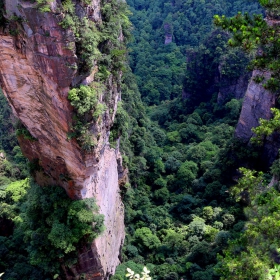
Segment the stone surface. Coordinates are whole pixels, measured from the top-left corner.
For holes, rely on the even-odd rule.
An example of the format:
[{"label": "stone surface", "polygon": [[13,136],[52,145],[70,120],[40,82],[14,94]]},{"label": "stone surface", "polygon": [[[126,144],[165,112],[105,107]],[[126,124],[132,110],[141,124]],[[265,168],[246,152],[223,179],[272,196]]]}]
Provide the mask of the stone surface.
[{"label": "stone surface", "polygon": [[[248,143],[250,139],[253,135],[251,129],[259,125],[259,118],[270,119],[272,116],[270,108],[275,107],[276,95],[264,89],[261,84],[257,84],[252,80],[257,74],[258,76],[258,71],[254,71],[250,82],[243,102],[242,109],[238,123],[235,132],[235,137],[239,138],[242,141]],[[279,153],[280,145],[280,134],[276,132],[270,136],[265,139],[264,144],[262,148],[262,152],[261,156],[262,164],[268,170],[273,162],[277,157]],[[269,26],[276,25],[280,25],[280,20],[272,18],[268,14],[266,20]],[[270,75],[267,72],[265,76],[267,79]]]},{"label": "stone surface", "polygon": [[275,95],[268,91],[264,89],[261,84],[257,84],[253,81],[253,77],[259,73],[254,70],[253,76],[248,86],[243,103],[241,112],[240,116],[235,132],[235,136],[247,143],[253,135],[251,129],[259,125],[259,119],[261,118],[266,119],[270,119],[272,115],[270,109],[275,106]]},{"label": "stone surface", "polygon": [[164,44],[166,45],[172,43],[172,28],[171,24],[167,23],[165,23],[164,26],[165,37],[165,41]]},{"label": "stone surface", "polygon": [[[75,43],[72,31],[62,29],[59,24],[60,13],[40,13],[31,2],[10,0],[5,0],[12,12],[19,13],[25,20],[22,26],[16,25],[20,31],[17,36],[11,36],[6,29],[0,32],[0,85],[15,114],[29,131],[36,140],[29,140],[21,136],[19,140],[23,153],[29,160],[37,162],[44,170],[33,174],[40,185],[56,184],[64,187],[70,197],[74,199],[82,199],[88,197],[95,197],[100,208],[100,213],[105,215],[105,232],[92,243],[91,248],[81,248],[78,265],[69,270],[64,269],[68,279],[76,279],[77,275],[85,273],[87,279],[108,279],[109,275],[113,274],[119,261],[118,255],[124,238],[124,216],[123,205],[119,194],[118,173],[122,159],[117,151],[110,148],[108,144],[109,131],[113,121],[120,93],[111,79],[109,88],[106,93],[110,98],[110,103],[106,112],[92,125],[91,130],[97,142],[96,148],[88,154],[81,150],[75,139],[68,139],[68,134],[71,130],[72,116],[73,110],[67,98],[69,87],[75,85],[79,74],[75,68],[77,57],[75,53],[75,48],[68,48]],[[80,6],[78,10],[95,22],[100,20],[100,1],[96,0],[86,7]],[[85,83],[94,77],[94,72],[84,79]],[[53,12],[59,2],[53,1],[52,6]],[[99,101],[103,102],[104,96],[101,95]],[[14,4],[21,4],[21,8]]]},{"label": "stone surface", "polygon": [[220,77],[219,81],[220,85],[218,94],[217,101],[219,104],[223,104],[224,102],[228,101],[232,98],[238,99],[242,99],[244,97],[249,84],[252,74],[253,73],[249,72],[243,75],[242,75],[236,79],[231,79],[231,80],[224,78],[220,73]]}]

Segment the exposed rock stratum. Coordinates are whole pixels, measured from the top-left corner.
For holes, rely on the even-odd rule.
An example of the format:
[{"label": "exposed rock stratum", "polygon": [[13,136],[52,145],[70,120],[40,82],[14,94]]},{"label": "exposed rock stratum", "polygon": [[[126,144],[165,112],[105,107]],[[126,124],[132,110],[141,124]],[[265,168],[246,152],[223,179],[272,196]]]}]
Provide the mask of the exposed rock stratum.
[{"label": "exposed rock stratum", "polygon": [[[108,279],[109,275],[113,274],[119,262],[119,252],[124,239],[124,209],[119,193],[119,174],[121,159],[119,152],[108,145],[109,132],[113,122],[120,94],[120,90],[112,80],[110,85],[98,99],[102,103],[105,95],[110,97],[110,104],[107,109],[91,127],[91,131],[96,137],[96,146],[92,152],[84,152],[80,147],[75,139],[69,139],[68,135],[71,129],[73,109],[67,98],[70,87],[79,83],[88,84],[93,80],[94,71],[83,76],[74,66],[78,63],[75,48],[68,46],[75,44],[74,37],[72,31],[64,29],[58,24],[62,15],[58,13],[56,7],[60,4],[59,0],[51,2],[51,12],[42,13],[36,8],[36,4],[28,1],[6,0],[6,6],[7,18],[16,15],[24,19],[20,26],[16,22],[19,32],[12,36],[8,30],[2,27],[0,31],[0,79],[1,87],[15,115],[29,131],[36,140],[28,139],[20,135],[19,141],[24,155],[31,161],[36,161],[42,170],[35,172],[36,181],[41,185],[53,184],[62,186],[72,199],[81,199],[91,197],[95,197],[101,213],[105,216],[105,232],[92,243],[91,248],[80,248],[78,264],[66,272],[68,279],[77,279],[82,274],[86,275],[86,279]],[[93,22],[101,21],[99,0],[94,0],[88,5],[83,5],[76,1],[76,12],[88,17]]]},{"label": "exposed rock stratum", "polygon": [[259,118],[267,119],[271,118],[272,114],[270,109],[275,106],[275,95],[264,88],[262,84],[258,84],[254,81],[254,77],[258,75],[258,71],[254,71],[252,78],[249,84],[245,95],[241,112],[239,120],[236,128],[235,135],[237,138],[241,139],[245,142],[249,141],[253,135],[252,128],[259,126]]}]

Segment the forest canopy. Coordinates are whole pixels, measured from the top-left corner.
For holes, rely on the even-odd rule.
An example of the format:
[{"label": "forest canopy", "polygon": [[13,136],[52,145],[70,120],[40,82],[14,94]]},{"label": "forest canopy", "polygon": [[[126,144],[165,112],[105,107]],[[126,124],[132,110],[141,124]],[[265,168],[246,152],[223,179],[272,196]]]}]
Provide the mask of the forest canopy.
[{"label": "forest canopy", "polygon": [[[267,89],[277,93],[279,84],[279,44],[278,27],[271,26],[263,18],[264,11],[257,1],[225,0],[206,1],[190,0],[162,1],[128,0],[132,14],[123,9],[123,18],[112,8],[117,1],[104,5],[102,12],[103,17],[108,19],[107,23],[120,17],[128,41],[130,26],[127,15],[134,25],[133,38],[128,45],[130,50],[128,67],[123,50],[104,48],[104,54],[110,58],[108,66],[105,59],[99,61],[99,80],[105,82],[112,72],[122,69],[123,75],[120,84],[122,96],[110,134],[110,144],[114,149],[120,136],[120,147],[123,157],[123,165],[129,169],[129,183],[122,185],[121,193],[125,207],[126,240],[121,255],[122,263],[111,280],[125,280],[127,267],[139,274],[146,265],[152,278],[160,280],[277,279],[279,275],[279,218],[280,196],[277,188],[268,184],[273,178],[278,180],[280,176],[279,159],[274,162],[270,170],[264,166],[261,155],[262,147],[253,143],[247,146],[233,137],[241,109],[244,94],[253,70],[270,71],[271,77],[265,79],[260,75],[255,77],[256,81],[264,84]],[[29,169],[38,168],[36,162],[30,163],[23,157],[15,137],[16,126],[4,97],[0,95],[0,126],[0,220],[10,229],[0,236],[0,252],[5,257],[0,260],[0,271],[4,271],[3,280],[26,279],[54,279],[62,273],[60,263],[62,259],[69,267],[76,262],[76,246],[84,244],[102,232],[103,216],[99,215],[94,200],[70,201],[62,189],[56,187],[40,188],[29,179]],[[72,89],[67,98],[75,108],[77,117],[75,137],[80,137],[85,118],[95,121],[99,115],[94,116],[93,111],[103,112],[98,102],[98,93],[104,89],[99,85],[93,89],[83,86]],[[261,0],[260,4],[268,10],[268,16],[278,17],[279,1]],[[84,34],[88,46],[92,46],[87,35],[102,36],[92,45],[95,51],[103,46],[102,34]],[[80,45],[87,68],[92,67],[92,61],[84,48]],[[102,30],[113,32],[114,44],[118,45],[114,27],[109,24]],[[237,95],[236,89],[242,80],[245,84],[243,94]],[[83,141],[85,150],[94,148],[95,143]],[[259,127],[261,141],[265,138],[262,133],[269,125],[264,121],[264,127]],[[21,126],[17,129],[27,137],[26,129]],[[277,129],[278,119],[273,118],[274,123]]]}]

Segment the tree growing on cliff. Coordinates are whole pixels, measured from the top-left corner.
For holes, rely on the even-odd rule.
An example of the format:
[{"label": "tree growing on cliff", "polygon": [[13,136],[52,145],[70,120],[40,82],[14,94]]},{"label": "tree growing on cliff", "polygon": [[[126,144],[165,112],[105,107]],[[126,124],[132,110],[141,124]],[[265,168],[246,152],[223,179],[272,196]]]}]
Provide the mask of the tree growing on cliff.
[{"label": "tree growing on cliff", "polygon": [[280,15],[279,6],[279,1],[261,0],[260,2],[267,10],[268,17],[265,19],[260,15],[256,15],[250,16],[247,12],[243,15],[240,13],[233,17],[229,18],[222,16],[214,15],[214,21],[215,25],[223,29],[231,32],[232,36],[228,42],[230,46],[234,47],[238,46],[247,52],[250,52],[254,56],[249,65],[249,69],[254,70],[259,70],[259,74],[255,77],[255,81],[263,84],[264,87],[276,93],[279,93],[280,87],[280,26],[276,23],[279,22],[278,17]]},{"label": "tree growing on cliff", "polygon": [[[246,223],[244,231],[239,233],[236,239],[231,241],[229,247],[223,252],[223,256],[219,256],[219,263],[216,268],[216,272],[221,276],[221,279],[265,279],[270,280],[279,279],[279,250],[280,244],[277,237],[279,233],[279,215],[280,196],[279,191],[273,187],[268,187],[263,174],[242,168],[243,177],[239,179],[238,184],[230,190],[236,198],[246,204],[245,213],[248,220]],[[243,16],[240,12],[235,17],[229,18],[222,16],[215,16],[214,21],[216,25],[232,33],[232,37],[228,42],[231,47],[239,46],[254,56],[248,68],[254,70],[258,70],[258,74],[255,78],[255,82],[260,83],[267,89],[279,95],[280,85],[280,30],[279,26],[280,4],[280,0],[261,0],[259,1],[267,10],[267,19],[263,19],[261,15],[249,16],[246,12]],[[274,118],[271,120],[260,120],[261,126],[254,129],[256,134],[255,141],[261,142],[263,135],[267,136],[271,134],[275,129],[279,129],[279,110],[273,108]]]}]

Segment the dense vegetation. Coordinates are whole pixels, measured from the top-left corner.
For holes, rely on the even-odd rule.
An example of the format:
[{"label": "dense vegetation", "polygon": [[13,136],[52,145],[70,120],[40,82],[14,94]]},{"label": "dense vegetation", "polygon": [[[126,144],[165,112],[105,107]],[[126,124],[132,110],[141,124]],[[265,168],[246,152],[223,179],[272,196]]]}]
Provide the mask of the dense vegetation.
[{"label": "dense vegetation", "polygon": [[[122,91],[122,101],[119,105],[114,125],[111,131],[110,142],[113,147],[120,134],[124,165],[129,167],[130,183],[122,187],[127,235],[122,254],[122,262],[112,279],[124,280],[127,267],[139,273],[146,264],[155,279],[175,280],[180,279],[204,280],[221,279],[278,279],[279,267],[279,192],[275,187],[267,187],[273,175],[275,180],[280,177],[279,160],[275,161],[270,171],[265,169],[259,157],[262,148],[254,145],[247,146],[232,138],[243,101],[238,99],[230,91],[222,101],[217,98],[220,91],[237,82],[240,76],[250,75],[245,67],[252,55],[242,52],[260,47],[269,52],[266,57],[255,56],[250,69],[270,69],[276,75],[271,78],[278,79],[278,39],[268,40],[274,30],[266,26],[261,16],[239,15],[231,20],[224,17],[215,17],[216,24],[223,28],[234,32],[233,38],[221,29],[216,30],[212,23],[214,14],[232,16],[238,12],[262,13],[258,3],[241,1],[196,1],[177,0],[172,2],[160,1],[128,0],[133,14],[130,19],[134,25],[134,41],[130,43],[130,68],[124,63],[124,52],[104,46],[104,52],[88,54],[81,45],[81,57],[90,63],[91,55],[97,55],[100,79],[90,88],[82,86],[72,89],[69,94],[69,100],[76,109],[78,126],[85,127],[80,121],[94,122],[100,113],[95,116],[91,114],[105,109],[98,106],[97,97],[101,85],[115,71],[123,70],[124,74],[120,84]],[[89,202],[70,202],[60,188],[40,188],[28,180],[23,180],[27,175],[26,163],[14,138],[10,112],[1,96],[1,148],[5,152],[0,159],[1,200],[0,217],[7,229],[14,228],[13,232],[4,232],[0,249],[5,261],[1,257],[0,269],[6,272],[3,279],[47,279],[58,276],[60,257],[67,265],[75,262],[74,248],[78,244],[99,233],[102,229],[102,216],[89,214],[95,205]],[[275,117],[272,122],[265,122],[257,131],[259,137],[254,141],[258,143],[278,128],[279,112],[275,109]],[[101,16],[110,18],[115,11],[114,1],[105,3]],[[259,1],[275,15],[279,6],[270,7],[271,1]],[[100,33],[95,34],[93,49],[100,52],[95,36],[101,36],[107,29],[100,28]],[[71,24],[70,17],[62,23],[67,28],[75,28],[75,23]],[[85,150],[90,149],[95,144],[82,140]],[[38,204],[42,204],[40,217],[33,211]],[[92,232],[88,223],[94,219],[98,223]],[[64,9],[69,9],[71,15],[71,1],[64,1]],[[268,35],[260,38],[257,26]],[[124,31],[128,33],[129,25],[125,17]],[[258,172],[243,168],[237,171],[240,166],[255,168]],[[75,233],[66,234],[68,228],[74,229]],[[78,131],[77,138],[88,135]],[[73,215],[83,224],[72,221]],[[249,48],[244,43],[247,39],[251,44]],[[93,66],[86,64],[85,72]],[[47,1],[41,1],[41,5],[47,5]],[[236,185],[235,179],[241,177]],[[59,203],[63,208],[56,208]],[[164,38],[169,40],[165,45]]]},{"label": "dense vegetation", "polygon": [[[220,266],[218,271],[222,279],[279,279],[280,275],[279,256],[279,244],[278,240],[279,228],[279,200],[280,196],[279,189],[279,158],[271,165],[271,172],[273,175],[272,183],[268,184],[265,174],[243,168],[239,170],[244,174],[235,187],[231,191],[237,200],[245,200],[247,205],[245,209],[247,220],[244,229],[235,240],[231,241],[228,248],[224,252],[224,256],[220,256]],[[279,98],[279,28],[277,24],[272,25],[279,17],[280,1],[272,1],[260,0],[260,2],[267,10],[267,14],[271,22],[268,22],[260,17],[255,15],[251,17],[247,14],[243,15],[239,14],[232,18],[215,16],[215,20],[216,24],[224,29],[229,30],[233,33],[232,39],[229,40],[229,44],[233,46],[240,46],[248,52],[255,52],[254,57],[250,64],[250,68],[259,70],[259,74],[255,77],[255,81],[262,84],[264,87],[272,92]],[[265,139],[276,131],[279,132],[279,109],[271,108],[274,115],[271,120],[260,120],[260,126],[252,130],[257,135],[251,140],[261,145]]]},{"label": "dense vegetation", "polygon": [[[1,105],[0,114],[1,118],[0,179],[0,271],[5,272],[2,278],[11,280],[22,279],[56,279],[59,275],[63,275],[61,264],[63,262],[66,268],[77,261],[76,248],[81,245],[85,245],[103,231],[103,216],[98,213],[98,209],[93,199],[81,201],[71,201],[62,188],[52,186],[41,188],[27,178],[33,167],[22,154],[16,140],[14,128],[17,124],[2,93],[0,99]],[[92,222],[95,225],[93,229]]]},{"label": "dense vegetation", "polygon": [[[193,279],[218,279],[218,275],[215,271],[216,257],[227,245],[227,241],[237,235],[243,226],[245,218],[239,204],[229,197],[228,186],[232,183],[231,178],[237,166],[244,161],[253,161],[257,159],[258,154],[243,148],[241,144],[231,139],[242,103],[234,98],[225,104],[224,108],[219,108],[215,99],[208,103],[202,103],[195,109],[193,113],[186,116],[182,113],[176,118],[171,119],[170,113],[181,108],[174,102],[166,102],[159,106],[148,109],[148,113],[152,121],[143,116],[143,106],[135,113],[129,104],[135,97],[135,90],[133,96],[126,90],[123,95],[124,108],[130,113],[134,112],[135,119],[130,118],[127,131],[131,134],[129,138],[123,138],[123,151],[129,158],[128,164],[130,172],[131,186],[126,186],[123,196],[126,208],[127,240],[123,253],[124,262],[118,269],[114,279],[124,279],[125,268],[129,267],[134,270],[140,272],[145,263],[151,270],[151,275],[161,279],[177,279],[181,276],[187,276]],[[162,123],[161,128],[157,123]],[[129,78],[131,88],[133,86]]]},{"label": "dense vegetation", "polygon": [[[152,41],[149,36],[155,35],[156,28],[151,29],[144,35],[145,26],[150,24],[145,16],[152,12],[148,5],[156,5],[157,1],[135,9],[132,19],[136,27],[134,32],[136,44],[132,43],[132,65],[141,94],[148,105],[159,104],[145,108],[151,121],[143,116],[143,106],[135,112],[130,104],[134,101],[128,91],[134,89],[134,99],[138,87],[131,83],[124,86],[124,109],[136,118],[130,119],[126,127],[130,138],[123,137],[123,151],[129,158],[131,186],[124,190],[124,200],[126,208],[127,239],[123,254],[124,262],[118,269],[114,279],[125,279],[125,269],[128,267],[139,273],[145,263],[151,270],[151,275],[159,279],[178,279],[183,276],[192,279],[218,279],[223,276],[222,261],[216,259],[217,253],[222,255],[230,240],[237,238],[242,230],[246,220],[242,207],[229,193],[229,187],[236,183],[231,178],[241,176],[235,171],[238,166],[246,164],[259,169],[263,167],[258,162],[258,147],[246,147],[232,138],[233,132],[241,107],[241,101],[234,98],[234,92],[228,94],[226,99],[217,103],[217,93],[242,75],[246,74],[246,65],[250,58],[239,49],[230,49],[227,44],[229,35],[221,31],[215,31],[204,34],[205,40],[197,47],[188,50],[187,70],[174,72],[182,75],[179,83],[181,87],[176,95],[170,96],[171,91],[165,74],[169,72],[169,80],[173,82],[177,79],[170,74],[173,62],[185,67],[184,61],[178,62],[179,52],[170,59],[168,65],[166,58],[181,44],[177,41],[163,46],[163,33],[156,41],[159,47],[150,52]],[[147,97],[147,87],[141,87],[154,75],[153,66],[158,79],[148,85],[155,92],[163,84],[162,90],[167,96],[158,94]],[[185,99],[180,98],[182,85],[186,95]],[[167,52],[166,56],[159,57],[162,49]],[[157,65],[154,58],[158,58],[162,64]],[[146,72],[137,72],[140,66],[142,71],[146,66]],[[165,72],[159,70],[162,65]],[[222,76],[219,84],[216,80]],[[272,176],[267,174],[268,179]],[[217,76],[219,70],[221,75]]]},{"label": "dense vegetation", "polygon": [[[133,72],[137,78],[137,82],[143,101],[149,105],[158,104],[163,100],[169,100],[180,96],[182,91],[182,81],[185,75],[186,61],[186,51],[195,51],[198,46],[202,43],[214,28],[212,24],[213,16],[217,14],[220,15],[224,14],[228,16],[236,14],[239,11],[244,12],[249,10],[251,14],[259,14],[262,12],[257,2],[250,2],[237,0],[231,1],[219,0],[203,1],[193,0],[189,1],[183,0],[169,1],[157,0],[153,1],[135,0],[128,0],[132,13],[131,20],[134,25],[134,42],[130,44],[131,50],[130,59]],[[165,36],[172,37],[172,43],[165,44]]]},{"label": "dense vegetation", "polygon": [[[193,50],[188,50],[187,71],[184,80],[184,88],[187,92],[187,100],[182,101],[178,98],[172,102],[168,101],[147,110],[153,122],[148,127],[157,144],[151,150],[148,144],[152,143],[149,138],[142,150],[142,162],[146,173],[138,174],[134,187],[126,192],[127,221],[129,233],[127,244],[124,251],[124,258],[127,262],[120,266],[115,277],[123,280],[126,265],[137,272],[141,272],[141,265],[148,263],[154,277],[158,279],[178,279],[183,276],[192,279],[279,279],[279,252],[278,231],[279,191],[271,186],[267,187],[272,175],[275,179],[279,179],[279,161],[275,161],[270,172],[265,174],[241,169],[243,176],[239,181],[237,186],[228,191],[228,186],[235,184],[230,180],[233,174],[241,176],[233,172],[236,167],[245,164],[258,169],[265,168],[260,164],[256,165],[252,164],[252,158],[256,163],[258,148],[252,146],[250,151],[230,139],[235,120],[239,113],[238,101],[234,99],[225,101],[222,107],[216,103],[215,94],[224,85],[218,84],[215,74],[218,66],[224,68],[228,82],[238,76],[244,71],[248,58],[239,50],[230,50],[221,43],[229,39],[225,33],[217,32],[211,34],[202,46]],[[264,81],[264,87],[275,92],[279,85],[278,60],[279,51],[277,30],[267,25],[259,15],[251,19],[247,13],[243,18],[240,13],[235,19],[230,20],[216,17],[216,23],[224,28],[234,32],[234,38],[228,41],[231,46],[239,45],[246,50],[262,48],[250,65],[250,69],[269,70],[272,74],[270,79]],[[149,82],[149,93],[146,78],[153,79],[154,71],[137,72],[141,66],[141,71],[147,67],[155,67],[149,54],[141,56],[139,66],[134,59],[132,63],[142,95],[147,104],[157,104],[161,100],[171,99],[176,96],[164,96],[155,91],[163,84],[166,93],[170,93],[165,73],[170,70],[166,63],[164,72],[157,73],[158,77],[153,84]],[[279,130],[279,110],[273,109],[275,115],[272,121],[261,121],[262,126],[254,131],[259,135],[254,141],[258,143],[275,130]],[[145,52],[153,40],[145,41],[143,30],[143,21],[140,21],[141,31],[134,31],[137,41],[146,45],[139,50],[133,48],[136,61],[138,53]],[[269,10],[269,15],[278,15],[279,3],[274,1],[259,1]],[[142,17],[149,12],[148,5],[139,7]],[[256,82],[263,82],[264,78],[256,77]],[[134,23],[138,24],[140,17],[134,17]],[[170,44],[164,47],[171,53]],[[219,256],[217,265],[215,259],[217,252]],[[244,214],[242,207],[245,203],[246,207]],[[175,64],[178,56],[173,56]],[[163,17],[155,16],[156,21]],[[156,58],[160,52],[158,48]],[[222,129],[217,132],[220,125]]]},{"label": "dense vegetation", "polygon": [[[67,269],[77,261],[77,247],[86,244],[101,233],[103,229],[103,216],[97,213],[98,209],[93,199],[74,201],[68,198],[64,190],[59,187],[40,187],[29,181],[29,178],[21,181],[17,181],[7,185],[2,185],[0,191],[1,209],[0,213],[1,225],[1,256],[0,269],[5,272],[4,279],[56,279],[59,275],[63,275],[61,264],[62,262]],[[91,226],[94,222],[94,228]]]},{"label": "dense vegetation", "polygon": [[[82,149],[87,152],[91,151],[96,145],[98,135],[94,135],[91,128],[99,122],[106,109],[110,115],[113,111],[112,104],[112,83],[119,89],[121,83],[120,78],[121,72],[125,69],[124,65],[126,52],[126,44],[129,37],[131,24],[128,18],[129,11],[125,3],[114,0],[110,1],[104,0],[101,3],[101,17],[102,21],[93,22],[85,17],[79,18],[76,14],[76,10],[79,3],[75,3],[70,0],[66,0],[62,2],[61,9],[65,15],[60,24],[64,29],[72,30],[75,39],[74,46],[69,46],[76,49],[76,53],[78,57],[78,64],[70,66],[78,69],[79,75],[87,75],[95,69],[97,73],[94,77],[94,81],[88,86],[76,86],[69,91],[68,98],[71,104],[75,109],[75,113],[73,116],[73,128],[69,138],[76,138]],[[84,6],[90,5],[91,1],[81,1]],[[39,2],[39,7],[49,7],[45,2],[42,6]],[[105,95],[103,102],[100,102],[100,95]]]}]

